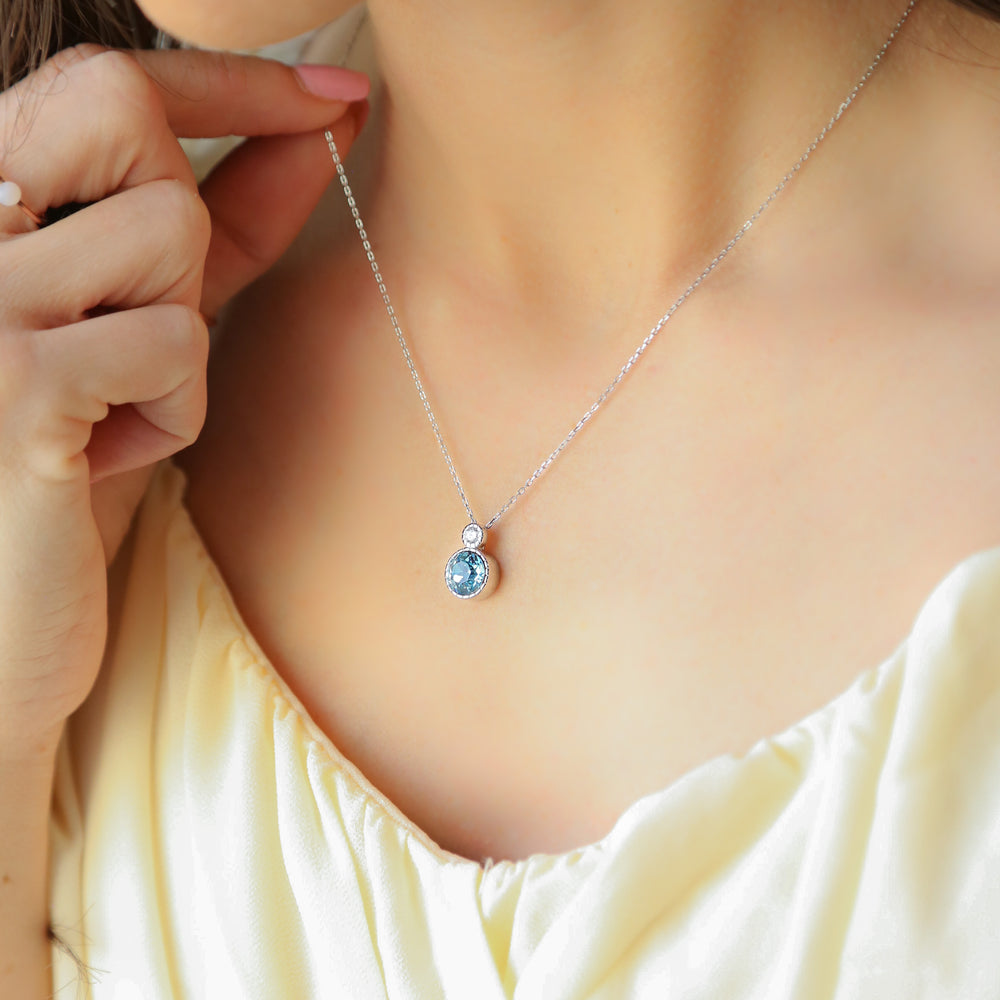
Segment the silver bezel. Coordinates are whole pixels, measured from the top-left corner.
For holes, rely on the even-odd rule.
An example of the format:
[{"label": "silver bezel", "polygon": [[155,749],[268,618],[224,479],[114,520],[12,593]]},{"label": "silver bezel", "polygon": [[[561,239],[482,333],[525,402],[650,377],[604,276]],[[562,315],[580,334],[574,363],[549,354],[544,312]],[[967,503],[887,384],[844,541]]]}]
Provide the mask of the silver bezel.
[{"label": "silver bezel", "polygon": [[[485,541],[485,529],[475,521],[468,523],[463,529],[462,534],[463,548],[481,548]],[[467,541],[464,534],[471,529],[475,529],[478,536],[477,541]]]}]

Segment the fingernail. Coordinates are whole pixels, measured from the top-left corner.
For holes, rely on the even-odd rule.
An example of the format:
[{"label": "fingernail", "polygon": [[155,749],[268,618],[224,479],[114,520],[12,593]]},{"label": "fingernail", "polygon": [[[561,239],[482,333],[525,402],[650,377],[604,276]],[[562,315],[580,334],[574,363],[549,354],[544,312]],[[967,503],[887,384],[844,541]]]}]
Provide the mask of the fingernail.
[{"label": "fingernail", "polygon": [[370,81],[366,75],[340,67],[323,64],[301,64],[293,67],[303,89],[310,93],[327,99],[353,102],[367,97],[370,87]]}]

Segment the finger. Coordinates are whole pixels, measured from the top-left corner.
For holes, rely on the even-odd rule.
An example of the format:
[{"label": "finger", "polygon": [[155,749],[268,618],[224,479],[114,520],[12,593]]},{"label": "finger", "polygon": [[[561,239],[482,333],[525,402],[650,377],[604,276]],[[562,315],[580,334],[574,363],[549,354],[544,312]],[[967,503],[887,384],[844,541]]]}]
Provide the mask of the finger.
[{"label": "finger", "polygon": [[25,201],[39,214],[61,204],[94,202],[114,192],[156,179],[177,178],[193,189],[198,182],[184,152],[170,130],[158,90],[134,58],[122,52],[84,44],[57,52],[34,73],[0,95],[0,133],[5,141],[0,149],[0,173],[20,184]]},{"label": "finger", "polygon": [[[207,364],[208,330],[196,310],[177,303],[161,303],[136,309],[113,311],[62,327],[34,332],[36,358],[56,393],[66,401],[65,412],[76,419],[94,422],[106,416],[106,406],[158,400],[166,396]],[[179,429],[168,419],[160,425],[169,430]]]},{"label": "finger", "polygon": [[[141,468],[175,453],[193,442],[203,423],[203,419],[196,422],[192,433],[183,435],[170,434],[156,425],[134,404],[111,406],[107,417],[92,426],[90,438],[84,450],[88,460],[90,484],[94,484],[113,476]],[[205,398],[204,389],[199,387],[198,394],[201,400]],[[200,412],[204,417],[204,406],[200,405]]]},{"label": "finger", "polygon": [[[354,97],[334,100],[305,91],[292,67],[261,57],[190,50],[131,52],[84,44],[61,51],[13,88],[0,94],[0,174],[20,184],[26,202],[39,214],[51,207],[72,202],[90,203],[125,188],[168,177],[180,179],[194,188],[197,181],[176,136],[249,135],[311,131],[337,120]],[[351,84],[341,88],[346,96],[367,88],[367,79],[350,73]]]},{"label": "finger", "polygon": [[90,461],[91,482],[154,462],[193,442],[204,423],[206,396],[205,376],[209,346],[208,331],[197,311],[177,304],[161,304],[94,317],[59,329],[39,331],[34,335],[36,359],[46,374],[45,398],[57,401],[66,434],[49,435],[71,454],[83,447]]},{"label": "finger", "polygon": [[103,477],[100,482],[92,483],[91,496],[92,513],[104,546],[106,564],[110,565],[117,554],[129,528],[133,515],[146,491],[155,468],[150,464],[118,475],[113,478]]},{"label": "finger", "polygon": [[16,183],[8,181],[0,173],[0,189],[3,189],[0,198],[0,234],[10,234],[15,235],[36,230],[39,226],[44,224],[44,220],[26,204]]},{"label": "finger", "polygon": [[[251,138],[221,162],[202,184],[201,193],[212,217],[212,233],[205,266],[201,311],[212,318],[226,301],[270,267],[290,245],[337,173],[322,131],[289,136]],[[330,129],[343,156],[355,139],[359,123],[366,112],[360,103]]]},{"label": "finger", "polygon": [[28,330],[78,321],[92,310],[104,307],[132,308],[163,301],[178,302],[197,309],[201,298],[203,266],[210,238],[211,224],[206,207],[198,194],[176,180],[159,180],[122,192],[91,205],[47,228],[0,244],[0,298],[4,303],[5,323]]},{"label": "finger", "polygon": [[[232,135],[245,136],[283,134],[315,130],[337,119],[349,104],[368,98],[370,84],[367,76],[345,68],[325,65],[305,67],[302,73],[280,61],[252,55],[194,50],[140,50],[134,54],[160,91],[169,125],[177,136],[196,138]],[[316,90],[305,89],[306,81]]]}]

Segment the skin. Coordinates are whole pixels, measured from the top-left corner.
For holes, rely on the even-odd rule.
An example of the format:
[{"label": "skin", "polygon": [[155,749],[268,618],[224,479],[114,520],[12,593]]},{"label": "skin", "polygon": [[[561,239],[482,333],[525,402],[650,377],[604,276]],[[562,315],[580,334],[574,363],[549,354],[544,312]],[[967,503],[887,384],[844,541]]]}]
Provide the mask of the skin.
[{"label": "skin", "polygon": [[[367,80],[330,66],[311,72],[324,80],[324,98],[305,88],[298,72],[273,60],[193,50],[126,53],[91,44],[64,48],[0,96],[0,174],[31,181],[25,197],[39,214],[74,201],[85,207],[38,229],[16,206],[0,208],[0,710],[0,996],[48,997],[51,987],[48,892],[49,829],[56,756],[66,720],[92,690],[105,650],[110,600],[108,571],[159,460],[195,440],[203,424],[209,336],[204,319],[283,255],[334,175],[311,151],[325,128],[332,128],[345,153],[356,136],[364,105],[348,105],[367,92]],[[248,137],[200,187],[177,136],[216,137],[234,133]],[[276,212],[268,198],[274,178],[293,174],[298,182]]]},{"label": "skin", "polygon": [[[233,303],[209,371],[209,413],[201,439],[178,458],[190,481],[187,504],[251,631],[318,723],[381,791],[443,849],[478,860],[566,850],[601,837],[630,804],[720,753],[739,752],[823,706],[894,651],[936,583],[966,555],[1000,542],[998,273],[999,269],[1000,39],[993,25],[925,0],[862,99],[735,252],[689,301],[593,422],[496,527],[490,545],[505,575],[487,603],[457,607],[440,584],[440,568],[457,543],[464,515],[336,191],[321,205],[284,261]],[[797,159],[880,46],[902,3],[634,2],[511,2],[370,3],[385,88],[349,168],[397,310],[473,507],[488,518],[593,401],[652,325]],[[221,46],[274,42],[330,20],[341,8],[315,0],[249,9],[245,3],[145,0],[150,17],[192,41]]]}]

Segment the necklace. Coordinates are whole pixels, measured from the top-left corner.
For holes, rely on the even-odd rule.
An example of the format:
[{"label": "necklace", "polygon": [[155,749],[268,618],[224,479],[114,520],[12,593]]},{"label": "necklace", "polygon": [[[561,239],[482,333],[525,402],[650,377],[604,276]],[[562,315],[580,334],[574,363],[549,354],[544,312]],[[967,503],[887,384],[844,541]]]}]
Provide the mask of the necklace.
[{"label": "necklace", "polygon": [[759,207],[743,224],[726,245],[673,303],[622,367],[616,377],[605,389],[560,443],[485,525],[477,521],[458,476],[404,337],[331,132],[326,130],[325,137],[374,278],[423,405],[469,519],[461,534],[462,547],[451,555],[445,566],[444,579],[450,593],[461,599],[481,598],[492,592],[498,583],[499,569],[496,559],[483,550],[487,531],[536,481],[596,412],[642,355],[654,338],[680,307],[718,266],[789,183],[852,104],[876,70],[919,0],[911,0],[871,63],[829,121]]}]

